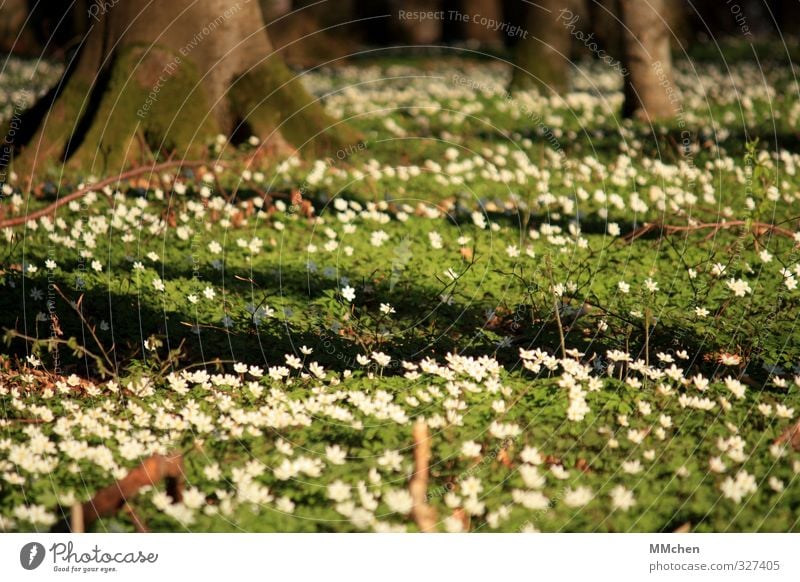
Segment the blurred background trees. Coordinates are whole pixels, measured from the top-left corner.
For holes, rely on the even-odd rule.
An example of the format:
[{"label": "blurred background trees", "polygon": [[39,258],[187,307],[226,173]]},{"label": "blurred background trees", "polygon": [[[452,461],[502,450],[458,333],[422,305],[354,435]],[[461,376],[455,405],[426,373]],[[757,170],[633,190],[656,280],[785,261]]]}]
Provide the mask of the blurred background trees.
[{"label": "blurred background trees", "polygon": [[[680,109],[679,96],[673,87],[671,59],[722,35],[756,38],[777,32],[792,33],[800,26],[800,4],[795,0],[738,0],[722,3],[718,0],[698,0],[690,5],[682,0],[466,0],[261,0],[244,4],[205,0],[170,27],[169,20],[182,1],[151,5],[135,0],[76,0],[59,4],[37,0],[5,0],[0,6],[0,50],[25,56],[61,59],[68,64],[64,80],[26,119],[25,127],[16,134],[16,149],[38,139],[38,154],[65,159],[76,155],[84,142],[89,152],[107,151],[105,165],[118,163],[119,148],[157,150],[167,145],[187,156],[191,150],[190,137],[180,123],[171,124],[168,131],[155,116],[140,135],[133,130],[135,110],[115,110],[113,120],[103,119],[101,132],[93,120],[110,101],[127,94],[109,82],[122,61],[117,58],[133,41],[176,52],[221,11],[242,5],[241,14],[201,43],[190,58],[212,112],[201,134],[220,132],[233,139],[244,130],[267,136],[282,119],[289,119],[290,143],[302,143],[329,121],[297,82],[265,104],[259,100],[290,77],[284,63],[297,67],[312,67],[363,54],[429,55],[454,54],[486,55],[514,62],[510,90],[537,90],[552,98],[569,91],[574,60],[605,59],[618,63],[624,78],[624,116],[646,120],[674,117]],[[170,60],[165,54],[148,56],[137,64],[140,102],[155,83],[160,62]],[[160,100],[160,119],[176,119],[178,100]],[[53,130],[46,130],[40,122],[43,112],[55,111]],[[399,13],[437,12],[437,17],[398,18]],[[300,116],[285,116],[287,109],[307,105]],[[243,35],[245,50],[237,46],[236,34]],[[146,10],[145,19],[137,18],[138,9]],[[258,66],[258,73],[239,78]],[[149,63],[150,73],[145,73],[141,63]]]}]

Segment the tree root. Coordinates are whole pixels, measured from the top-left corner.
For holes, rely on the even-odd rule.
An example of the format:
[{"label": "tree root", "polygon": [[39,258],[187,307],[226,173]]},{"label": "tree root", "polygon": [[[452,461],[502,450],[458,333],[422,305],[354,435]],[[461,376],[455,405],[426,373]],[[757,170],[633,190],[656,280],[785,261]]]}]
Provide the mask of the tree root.
[{"label": "tree root", "polygon": [[229,95],[232,110],[240,120],[240,125],[247,127],[267,144],[286,141],[299,149],[303,155],[311,157],[357,143],[362,139],[360,134],[342,122],[333,119],[326,113],[321,103],[306,91],[300,80],[280,59],[278,55],[273,55],[252,70],[233,81]]},{"label": "tree root", "polygon": [[178,159],[203,157],[209,144],[220,131],[208,108],[207,100],[196,71],[191,62],[183,61],[166,49],[133,45],[120,50],[104,73],[91,85],[85,82],[84,75],[75,74],[67,79],[63,90],[49,97],[49,102],[36,104],[48,106],[49,110],[41,119],[31,138],[14,146],[20,152],[14,159],[12,168],[19,174],[33,177],[44,164],[55,162],[65,163],[72,169],[101,174],[117,173],[159,155]]}]

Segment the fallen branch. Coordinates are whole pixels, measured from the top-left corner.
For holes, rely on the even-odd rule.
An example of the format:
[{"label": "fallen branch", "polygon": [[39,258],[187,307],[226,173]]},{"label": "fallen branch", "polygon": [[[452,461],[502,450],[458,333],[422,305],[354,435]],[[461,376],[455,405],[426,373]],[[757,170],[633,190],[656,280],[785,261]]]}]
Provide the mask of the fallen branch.
[{"label": "fallen branch", "polygon": [[[91,500],[83,504],[83,525],[87,528],[99,518],[115,514],[119,510],[128,504],[128,501],[135,497],[143,487],[155,485],[164,479],[167,484],[167,492],[174,501],[178,503],[182,498],[183,480],[183,456],[179,454],[168,456],[164,456],[156,454],[143,461],[141,465],[131,471],[128,475],[112,484],[98,491]],[[134,520],[137,529],[144,528],[142,523],[129,507],[128,511]]]},{"label": "fallen branch", "polygon": [[31,220],[35,220],[51,214],[60,207],[80,198],[91,192],[101,190],[107,186],[148,173],[158,173],[164,170],[179,167],[195,167],[212,164],[207,161],[181,161],[177,160],[139,167],[122,173],[115,177],[105,179],[83,187],[67,195],[46,207],[22,216],[0,220],[0,228],[12,227],[24,224]]},{"label": "fallen branch", "polygon": [[430,438],[428,427],[424,421],[419,421],[413,426],[412,433],[414,444],[414,472],[409,484],[409,489],[413,504],[411,514],[421,532],[432,532],[436,530],[436,512],[434,508],[427,504],[427,490],[429,478],[429,464],[431,455]]},{"label": "fallen branch", "polygon": [[[668,225],[661,223],[646,223],[641,227],[627,234],[622,238],[627,242],[632,242],[641,237],[653,231],[658,231],[660,236],[669,235],[681,232],[692,232],[704,230],[709,230],[713,231],[707,236],[713,236],[717,231],[738,227],[747,226],[749,221],[739,220],[710,223],[700,223],[692,225]],[[749,224],[755,234],[759,236],[767,232],[769,232],[790,238],[793,238],[795,233],[793,231],[770,224],[759,222],[753,222]]]},{"label": "fallen branch", "polygon": [[73,533],[84,533],[85,531],[84,514],[82,504],[76,503],[71,506],[70,531]]}]

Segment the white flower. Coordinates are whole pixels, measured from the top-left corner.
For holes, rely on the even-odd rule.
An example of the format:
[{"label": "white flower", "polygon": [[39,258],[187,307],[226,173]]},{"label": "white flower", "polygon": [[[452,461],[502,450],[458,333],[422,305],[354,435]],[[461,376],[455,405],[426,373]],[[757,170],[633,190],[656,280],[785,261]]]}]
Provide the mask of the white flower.
[{"label": "white flower", "polygon": [[733,500],[736,504],[740,503],[743,498],[756,492],[757,487],[755,478],[744,470],[737,472],[735,478],[727,477],[721,486],[722,493],[727,498]]},{"label": "white flower", "polygon": [[413,506],[413,500],[409,492],[404,489],[393,489],[383,495],[383,500],[392,512],[403,514],[409,514]]},{"label": "white flower", "polygon": [[315,376],[319,379],[324,379],[326,375],[324,369],[320,364],[316,362],[312,362],[309,366],[309,371]]},{"label": "white flower", "polygon": [[594,495],[589,487],[582,486],[575,489],[569,488],[564,495],[563,502],[570,507],[580,507],[585,505],[593,499]]},{"label": "white flower", "polygon": [[355,298],[356,294],[355,289],[348,285],[341,289],[341,294],[344,299],[348,302],[352,302]]},{"label": "white flower", "polygon": [[379,366],[384,367],[388,365],[391,361],[391,357],[387,355],[382,352],[372,352],[371,357]]},{"label": "white flower", "polygon": [[463,480],[460,484],[460,489],[463,496],[469,497],[476,496],[484,489],[480,481],[477,477],[472,476]]},{"label": "white flower", "polygon": [[727,467],[719,456],[709,458],[709,470],[716,473],[724,473],[727,469]]},{"label": "white flower", "polygon": [[725,378],[725,384],[727,389],[738,399],[742,399],[745,395],[746,387],[744,384],[734,378],[729,376]]},{"label": "white flower", "polygon": [[645,286],[647,290],[651,293],[655,293],[658,289],[658,284],[650,278],[647,278],[644,283]]},{"label": "white flower", "polygon": [[57,520],[55,515],[48,511],[44,505],[32,505],[28,506],[22,505],[18,505],[14,510],[14,516],[18,519],[35,525],[52,526]]},{"label": "white flower", "polygon": [[526,487],[530,489],[540,489],[545,485],[546,481],[545,477],[539,473],[538,468],[535,466],[527,464],[522,464],[519,469],[520,474]]},{"label": "white flower", "polygon": [[610,491],[610,495],[612,502],[612,506],[615,510],[626,511],[636,504],[633,493],[633,492],[627,489],[623,485],[619,485]]},{"label": "white flower", "polygon": [[641,462],[637,459],[633,460],[622,462],[622,469],[625,473],[632,474],[637,474],[642,471],[642,467]]},{"label": "white flower", "polygon": [[206,287],[203,291],[203,294],[206,299],[213,300],[216,295],[214,289],[210,287]]},{"label": "white flower", "polygon": [[461,454],[466,457],[470,458],[479,457],[481,449],[481,445],[472,441],[467,441],[462,444],[461,450]]},{"label": "white flower", "polygon": [[731,289],[736,297],[743,297],[747,294],[752,293],[752,290],[747,282],[742,279],[735,279],[731,278],[726,282],[726,286]]},{"label": "white flower", "polygon": [[446,518],[445,517],[444,522],[445,530],[449,533],[460,533],[464,531],[464,526],[462,520],[457,516],[450,516]]},{"label": "white flower", "polygon": [[153,285],[156,291],[162,292],[165,291],[165,286],[163,282],[160,278],[155,278],[152,282]]},{"label": "white flower", "polygon": [[223,475],[217,462],[207,466],[203,470],[205,477],[211,481],[218,481],[221,477]]},{"label": "white flower", "polygon": [[396,312],[394,308],[390,304],[386,303],[381,303],[380,306],[380,312],[386,315],[394,314]]},{"label": "white flower", "polygon": [[327,486],[327,490],[328,498],[336,502],[343,502],[351,498],[351,487],[340,480],[337,480]]},{"label": "white flower", "polygon": [[198,489],[193,487],[184,490],[183,492],[182,501],[184,505],[190,509],[197,509],[206,504],[206,496]]},{"label": "white flower", "polygon": [[533,465],[538,465],[542,463],[543,459],[537,448],[533,447],[526,446],[520,453],[520,457],[523,462]]},{"label": "white flower", "polygon": [[326,446],[326,456],[330,463],[336,465],[341,465],[345,463],[346,455],[346,451],[338,445],[331,446]]},{"label": "white flower", "polygon": [[399,452],[392,450],[387,451],[377,459],[379,465],[393,471],[398,471],[401,469],[402,457]]},{"label": "white flower", "polygon": [[619,281],[617,286],[618,286],[619,291],[624,294],[625,294],[629,293],[630,289],[630,285],[627,283],[623,281]]},{"label": "white flower", "polygon": [[277,509],[285,513],[293,513],[296,505],[288,497],[284,496],[277,499],[275,503]]}]

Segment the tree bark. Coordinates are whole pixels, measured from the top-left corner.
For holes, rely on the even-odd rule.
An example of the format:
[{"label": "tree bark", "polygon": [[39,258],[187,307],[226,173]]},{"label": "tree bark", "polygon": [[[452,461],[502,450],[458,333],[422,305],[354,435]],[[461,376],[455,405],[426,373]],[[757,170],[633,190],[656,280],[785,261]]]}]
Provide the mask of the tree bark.
[{"label": "tree bark", "polygon": [[676,117],[680,109],[680,97],[673,80],[669,30],[664,17],[665,0],[619,0],[623,43],[623,64],[628,73],[625,77],[623,116],[636,118],[646,121]]},{"label": "tree bark", "polygon": [[201,156],[216,134],[230,136],[243,128],[272,144],[290,143],[303,151],[313,152],[345,142],[355,136],[328,117],[272,48],[258,2],[251,0],[172,0],[166,3],[149,0],[126,0],[121,2],[93,4],[92,25],[74,61],[68,65],[64,78],[38,108],[39,115],[30,114],[23,119],[25,141],[15,140],[15,148],[25,147],[15,161],[14,168],[30,174],[52,161],[66,162],[94,173],[118,172],[153,155],[180,159]]},{"label": "tree bark", "polygon": [[525,21],[525,36],[519,40],[516,50],[516,66],[512,74],[511,91],[537,89],[544,93],[551,92],[562,93],[567,90],[570,66],[570,55],[571,39],[569,30],[565,25],[572,13],[570,1],[562,0],[536,0],[535,4],[528,6]]}]

